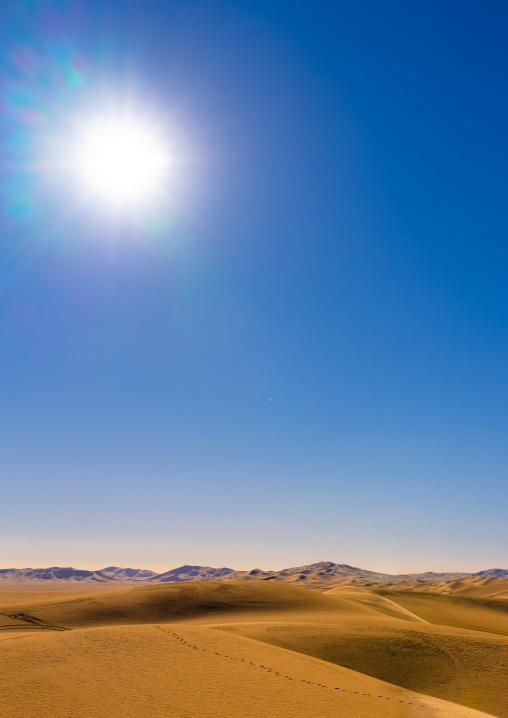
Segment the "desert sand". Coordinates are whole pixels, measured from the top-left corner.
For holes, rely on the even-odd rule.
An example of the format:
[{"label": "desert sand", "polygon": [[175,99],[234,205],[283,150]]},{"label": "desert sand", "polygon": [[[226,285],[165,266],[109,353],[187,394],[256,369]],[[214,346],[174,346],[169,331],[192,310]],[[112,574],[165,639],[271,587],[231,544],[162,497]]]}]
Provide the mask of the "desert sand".
[{"label": "desert sand", "polygon": [[502,598],[488,598],[498,590],[489,583],[481,596],[363,587],[344,585],[322,592],[285,583],[250,580],[159,584],[106,589],[100,587],[3,587],[0,594],[0,717],[75,718],[130,716],[213,717],[326,716],[398,718],[470,718],[491,715],[508,718],[508,608]]}]

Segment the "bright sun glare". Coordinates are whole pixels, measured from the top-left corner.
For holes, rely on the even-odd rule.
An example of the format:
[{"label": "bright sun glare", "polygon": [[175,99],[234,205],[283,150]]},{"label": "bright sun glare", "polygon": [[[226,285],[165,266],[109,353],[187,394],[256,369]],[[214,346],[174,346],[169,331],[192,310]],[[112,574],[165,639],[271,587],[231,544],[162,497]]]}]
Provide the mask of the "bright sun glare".
[{"label": "bright sun glare", "polygon": [[162,137],[157,130],[146,123],[127,117],[108,117],[91,121],[78,135],[76,152],[72,160],[79,180],[88,196],[113,209],[130,208],[143,204],[153,199],[162,192],[169,162],[166,148]]}]

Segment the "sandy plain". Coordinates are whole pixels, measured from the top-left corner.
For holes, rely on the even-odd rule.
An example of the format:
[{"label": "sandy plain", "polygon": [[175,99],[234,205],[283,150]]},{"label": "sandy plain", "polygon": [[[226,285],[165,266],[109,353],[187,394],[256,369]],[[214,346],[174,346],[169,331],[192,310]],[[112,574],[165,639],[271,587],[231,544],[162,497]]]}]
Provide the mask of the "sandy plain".
[{"label": "sandy plain", "polygon": [[414,588],[337,586],[324,592],[271,581],[174,583],[123,587],[2,587],[0,594],[0,717],[5,718],[89,718],[146,716],[216,718],[314,717],[391,718],[470,718],[491,715],[508,718],[508,603],[498,596],[505,589],[489,582],[481,593],[475,583],[469,596],[465,580],[455,592],[423,592]]}]

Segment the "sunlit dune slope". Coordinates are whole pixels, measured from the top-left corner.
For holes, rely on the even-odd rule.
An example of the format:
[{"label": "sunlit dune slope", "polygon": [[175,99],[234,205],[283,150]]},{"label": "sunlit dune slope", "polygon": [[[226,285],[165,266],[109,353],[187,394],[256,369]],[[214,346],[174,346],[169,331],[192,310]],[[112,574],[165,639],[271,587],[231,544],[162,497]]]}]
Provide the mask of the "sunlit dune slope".
[{"label": "sunlit dune slope", "polygon": [[[379,615],[378,608],[349,598],[319,593],[290,585],[262,582],[199,582],[187,584],[163,584],[131,588],[124,590],[55,602],[47,602],[25,606],[11,606],[10,609],[31,615],[44,622],[67,628],[87,627],[104,625],[133,624],[195,619],[214,622],[221,618],[244,615],[256,620],[280,620],[291,615],[294,620],[314,620],[321,621],[373,619]],[[394,615],[417,621],[422,620],[390,601],[384,600]],[[374,600],[383,603],[383,599],[375,596]]]},{"label": "sunlit dune slope", "polygon": [[478,576],[466,576],[454,580],[440,581],[413,579],[387,583],[372,587],[376,589],[395,591],[411,591],[449,595],[461,595],[479,598],[508,599],[508,578],[501,578]]},{"label": "sunlit dune slope", "polygon": [[434,624],[489,632],[508,636],[508,600],[476,598],[467,595],[459,594],[445,595],[411,591],[389,591],[383,590],[380,598],[388,599],[427,621]]},{"label": "sunlit dune slope", "polygon": [[[508,578],[478,577],[472,576],[448,582],[444,585],[436,586],[436,592],[441,593],[452,593],[456,595],[461,595],[479,598],[496,598],[508,600]],[[424,590],[420,586],[420,590]]]},{"label": "sunlit dune slope", "polygon": [[503,718],[508,718],[508,637],[419,623],[388,620],[376,624],[361,622],[326,624],[265,623],[255,622],[230,625],[226,628],[239,634],[330,662],[388,682],[460,704],[477,708]]},{"label": "sunlit dune slope", "polygon": [[[324,594],[373,608],[379,613],[375,622],[362,617],[351,620],[336,620],[325,625],[285,623],[269,624],[261,622],[230,626],[236,633],[329,661],[386,681],[451,701],[479,708],[494,715],[508,717],[508,612],[505,606],[478,599],[436,595],[419,595],[405,592],[379,596],[366,589],[345,586],[334,588]],[[393,609],[398,603],[404,611],[397,616]],[[409,620],[413,615],[425,619],[419,622]]]},{"label": "sunlit dune slope", "polygon": [[336,599],[348,600],[362,606],[365,606],[381,614],[410,621],[421,622],[427,622],[423,618],[413,613],[389,598],[374,593],[370,590],[366,588],[354,587],[349,585],[332,588],[323,593]]},{"label": "sunlit dune slope", "polygon": [[481,718],[484,714],[409,691],[316,659],[223,631],[187,623],[167,624],[156,625],[114,626],[62,632],[42,631],[7,640],[0,636],[0,658],[2,665],[0,700],[2,718],[26,718],[31,715],[46,718],[158,718],[162,717],[181,718],[335,718],[342,716],[350,718]]},{"label": "sunlit dune slope", "polygon": [[383,590],[383,596],[365,587],[342,586],[323,593],[273,581],[206,582],[147,585],[74,597],[63,589],[60,600],[14,603],[0,608],[0,659],[7,670],[3,677],[5,691],[2,718],[37,715],[45,718],[111,716],[232,716],[332,716],[413,718],[420,716],[472,717],[471,707],[502,718],[508,718],[508,635],[503,635],[506,617],[502,603],[464,597]]},{"label": "sunlit dune slope", "polygon": [[0,585],[0,612],[6,607],[17,607],[25,605],[67,600],[75,598],[82,598],[87,595],[101,594],[111,592],[119,592],[119,585],[114,585],[110,586],[101,584],[64,584],[51,581],[43,585],[37,584],[22,584]]},{"label": "sunlit dune slope", "polygon": [[496,578],[469,577],[451,582],[451,587],[454,594],[470,596],[472,597],[508,599],[508,578]]}]

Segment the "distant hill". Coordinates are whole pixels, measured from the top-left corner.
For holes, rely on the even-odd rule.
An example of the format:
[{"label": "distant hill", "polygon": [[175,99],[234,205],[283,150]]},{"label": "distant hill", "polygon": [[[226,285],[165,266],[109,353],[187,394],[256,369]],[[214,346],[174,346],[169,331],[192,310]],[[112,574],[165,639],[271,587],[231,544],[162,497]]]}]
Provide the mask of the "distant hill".
[{"label": "distant hill", "polygon": [[150,570],[142,569],[125,568],[117,567],[107,567],[97,572],[102,576],[106,576],[109,578],[122,581],[137,580],[144,581],[149,580],[153,577],[157,576],[157,573]]},{"label": "distant hill", "polygon": [[439,581],[448,581],[457,580],[468,576],[490,578],[504,578],[508,577],[508,569],[504,569],[494,568],[473,573],[447,572],[429,572],[417,574],[411,574],[399,575],[395,578],[399,580]]},{"label": "distant hill", "polygon": [[217,568],[185,565],[160,574],[150,570],[111,566],[97,570],[86,570],[69,567],[31,568],[12,568],[0,569],[0,583],[39,582],[57,581],[61,582],[102,583],[106,584],[117,583],[172,582],[225,579],[236,572],[232,568]]},{"label": "distant hill", "polygon": [[48,568],[26,568],[18,569],[14,568],[0,569],[0,583],[5,582],[46,582],[50,581],[92,583],[133,582],[143,582],[158,574],[150,570],[113,567],[97,570],[86,570],[69,567],[52,567]]},{"label": "distant hill", "polygon": [[317,563],[284,569],[280,571],[264,571],[258,568],[250,571],[235,571],[228,576],[228,580],[256,580],[275,581],[300,585],[318,589],[326,589],[346,583],[355,583],[362,584],[395,581],[397,577],[392,575],[369,571],[348,565],[322,561]]},{"label": "distant hill", "polygon": [[170,570],[161,574],[155,574],[149,580],[153,582],[174,582],[208,580],[216,580],[220,578],[228,577],[236,572],[233,569],[224,567],[220,568],[184,565],[184,566]]},{"label": "distant hill", "polygon": [[498,578],[508,578],[508,570],[496,568],[495,569],[491,569],[478,572],[472,575],[479,577]]},{"label": "distant hill", "polygon": [[145,569],[127,568],[112,566],[96,570],[77,569],[70,567],[28,568],[10,568],[0,569],[0,583],[13,583],[24,582],[45,583],[51,581],[113,584],[111,583],[155,583],[224,580],[242,581],[261,580],[296,584],[322,590],[345,584],[371,585],[376,584],[390,585],[395,584],[415,585],[424,582],[428,585],[460,580],[469,577],[485,579],[508,578],[508,569],[493,568],[472,574],[451,572],[392,575],[363,569],[345,564],[321,561],[313,564],[283,569],[279,571],[268,571],[258,568],[247,571],[239,571],[226,567],[219,568],[195,565],[185,565],[160,573]]},{"label": "distant hill", "polygon": [[471,574],[467,574],[458,572],[424,572],[426,573],[414,574],[404,574],[397,577],[398,579],[407,580],[432,581],[446,581],[458,579]]},{"label": "distant hill", "polygon": [[50,581],[71,582],[102,583],[108,583],[111,579],[99,571],[93,571],[76,569],[71,567],[52,567],[48,568],[44,568],[0,569],[0,582],[46,582]]}]

